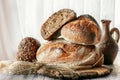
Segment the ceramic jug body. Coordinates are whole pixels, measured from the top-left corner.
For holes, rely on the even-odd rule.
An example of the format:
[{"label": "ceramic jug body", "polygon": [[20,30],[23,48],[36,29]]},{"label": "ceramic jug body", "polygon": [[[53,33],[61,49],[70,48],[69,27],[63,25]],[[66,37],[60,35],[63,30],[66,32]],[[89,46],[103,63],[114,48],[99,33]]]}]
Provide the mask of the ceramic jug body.
[{"label": "ceramic jug body", "polygon": [[[111,63],[112,65],[117,55],[118,51],[118,47],[117,43],[119,40],[119,30],[117,28],[113,28],[110,32],[109,30],[109,26],[111,21],[109,20],[102,20],[102,27],[103,25],[102,34],[103,32],[101,39],[101,40],[98,46],[100,50],[100,52],[101,50],[104,55],[104,64],[110,65]],[[115,40],[113,39],[111,35],[112,35],[113,32],[116,32],[118,36],[117,37]]]}]

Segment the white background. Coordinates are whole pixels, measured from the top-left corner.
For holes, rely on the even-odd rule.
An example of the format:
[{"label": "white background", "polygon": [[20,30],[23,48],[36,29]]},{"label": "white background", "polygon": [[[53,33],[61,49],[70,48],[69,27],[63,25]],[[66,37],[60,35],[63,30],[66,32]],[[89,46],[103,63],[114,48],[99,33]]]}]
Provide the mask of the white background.
[{"label": "white background", "polygon": [[95,18],[98,22],[100,24],[101,19],[108,19],[112,20],[111,27],[111,28],[114,27],[120,28],[120,0],[0,0],[0,58],[1,60],[6,59],[15,59],[17,48],[18,45],[21,39],[28,36],[31,36],[37,39],[42,43],[44,42],[40,34],[40,30],[41,26],[46,20],[49,16],[60,9],[65,8],[69,8],[74,10],[77,14],[77,16],[81,15],[82,14],[89,14],[95,17]]}]

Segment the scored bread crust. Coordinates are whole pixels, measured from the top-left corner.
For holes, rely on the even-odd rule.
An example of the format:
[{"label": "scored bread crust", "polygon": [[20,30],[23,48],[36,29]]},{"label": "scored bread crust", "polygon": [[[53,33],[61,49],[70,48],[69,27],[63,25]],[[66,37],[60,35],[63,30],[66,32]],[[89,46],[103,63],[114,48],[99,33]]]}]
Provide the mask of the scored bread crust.
[{"label": "scored bread crust", "polygon": [[92,16],[88,14],[84,14],[79,16],[78,15],[78,19],[88,19],[93,21],[94,22],[99,26],[99,25],[93,16]]},{"label": "scored bread crust", "polygon": [[42,26],[41,30],[41,34],[44,39],[46,40],[50,40],[55,38],[59,36],[60,36],[59,31],[59,30],[63,25],[72,20],[76,18],[76,14],[73,10],[69,9],[63,9],[59,10],[58,12],[56,12],[50,16]]},{"label": "scored bread crust", "polygon": [[90,66],[89,69],[92,66],[101,66],[103,63],[103,55],[102,57],[101,52],[97,51],[95,47],[96,46],[86,46],[77,44],[73,44],[65,41],[57,41],[53,42],[46,44],[38,49],[36,56],[37,61],[41,63],[44,63],[48,65],[48,64],[50,65],[63,66],[75,68],[79,66],[85,66],[80,68],[86,68],[87,66],[87,69],[89,65]]},{"label": "scored bread crust", "polygon": [[90,18],[85,17],[87,18],[83,18],[75,20],[63,26],[61,30],[61,36],[68,41],[72,42],[73,43],[87,45],[93,45],[97,44],[100,40],[101,36],[101,31],[99,27],[94,21],[89,19]]}]

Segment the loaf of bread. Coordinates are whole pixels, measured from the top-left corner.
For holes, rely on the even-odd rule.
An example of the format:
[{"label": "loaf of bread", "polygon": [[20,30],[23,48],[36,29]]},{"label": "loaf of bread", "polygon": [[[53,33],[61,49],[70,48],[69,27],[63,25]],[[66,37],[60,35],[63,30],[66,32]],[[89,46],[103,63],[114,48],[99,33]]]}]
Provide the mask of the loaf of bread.
[{"label": "loaf of bread", "polygon": [[87,17],[82,16],[81,15],[78,19],[68,23],[69,24],[64,25],[61,30],[61,34],[64,39],[73,43],[85,45],[93,45],[97,44],[100,40],[101,36],[101,31],[97,23],[95,22],[91,19]]},{"label": "loaf of bread", "polygon": [[95,47],[96,46],[85,46],[77,44],[73,44],[66,41],[58,41],[60,40],[56,41],[46,44],[38,49],[36,57],[38,62],[43,63],[49,64],[50,65],[63,66],[72,68],[76,68],[75,69],[79,67],[81,69],[94,67],[92,66],[101,66],[103,63],[103,57],[102,53],[98,51]]},{"label": "loaf of bread", "polygon": [[39,41],[31,37],[27,37],[23,39],[22,39],[19,45],[18,46],[17,59],[17,60],[22,61],[30,61],[31,62],[36,60],[36,54],[37,50],[40,46],[40,45]]},{"label": "loaf of bread", "polygon": [[59,10],[58,12],[56,12],[48,18],[42,26],[41,30],[41,34],[44,39],[47,40],[56,39],[59,35],[60,37],[59,31],[62,26],[68,22],[76,18],[76,14],[73,10],[69,9],[63,9]]}]

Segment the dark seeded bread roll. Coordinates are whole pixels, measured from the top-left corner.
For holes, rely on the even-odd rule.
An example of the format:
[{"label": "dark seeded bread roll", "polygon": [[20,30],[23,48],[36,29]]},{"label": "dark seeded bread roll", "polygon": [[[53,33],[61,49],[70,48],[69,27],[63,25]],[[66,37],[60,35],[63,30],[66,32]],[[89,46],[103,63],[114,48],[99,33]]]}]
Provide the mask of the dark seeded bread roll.
[{"label": "dark seeded bread roll", "polygon": [[19,45],[18,48],[17,56],[17,60],[24,61],[30,61],[31,62],[35,60],[36,58],[36,52],[40,45],[40,43],[35,39],[31,37],[27,37],[23,39],[22,40]]},{"label": "dark seeded bread roll", "polygon": [[59,31],[58,30],[66,23],[76,18],[76,14],[73,10],[69,9],[63,9],[59,10],[58,12],[56,12],[48,18],[46,22],[42,25],[41,32],[42,37],[46,40],[50,40],[55,38],[59,36],[60,36]]}]

